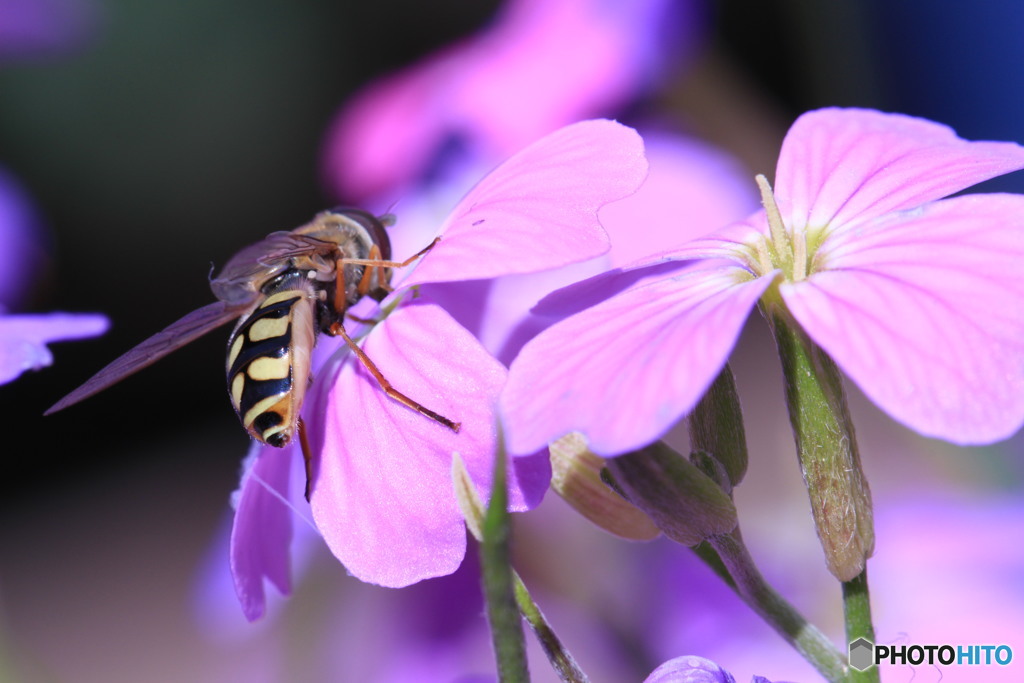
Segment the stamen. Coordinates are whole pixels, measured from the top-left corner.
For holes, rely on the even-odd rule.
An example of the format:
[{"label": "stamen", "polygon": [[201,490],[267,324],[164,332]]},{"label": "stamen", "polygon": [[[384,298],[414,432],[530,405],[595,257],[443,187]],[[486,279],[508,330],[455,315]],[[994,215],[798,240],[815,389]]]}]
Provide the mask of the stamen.
[{"label": "stamen", "polygon": [[765,208],[769,225],[772,242],[779,257],[785,260],[785,255],[792,253],[792,246],[770,185],[763,174],[758,174],[755,178],[761,193],[762,203]]},{"label": "stamen", "polygon": [[772,271],[771,258],[765,241],[760,238],[756,240],[756,249],[759,271],[759,275],[764,275]]},{"label": "stamen", "polygon": [[793,236],[794,246],[793,281],[799,281],[805,278],[807,274],[807,251],[806,234],[802,231],[795,231]]}]

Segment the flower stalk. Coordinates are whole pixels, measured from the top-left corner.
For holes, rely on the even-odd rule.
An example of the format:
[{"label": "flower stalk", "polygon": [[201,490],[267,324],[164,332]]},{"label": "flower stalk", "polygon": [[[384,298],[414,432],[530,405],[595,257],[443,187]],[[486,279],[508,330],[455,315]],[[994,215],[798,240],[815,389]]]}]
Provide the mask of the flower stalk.
[{"label": "flower stalk", "polygon": [[[514,596],[520,612],[538,640],[559,678],[566,683],[589,683],[589,679],[571,654],[558,637],[546,619],[516,571],[511,568]],[[457,501],[466,521],[467,527],[477,541],[483,543],[483,530],[486,514],[481,500],[470,478],[464,462],[459,455],[455,453],[452,472]]]},{"label": "flower stalk", "polygon": [[[757,568],[737,529],[730,533],[709,537],[706,542],[715,552],[731,578],[730,585],[745,602],[789,643],[830,682],[846,681],[850,671],[844,656],[824,634],[807,620],[767,583]],[[716,563],[707,561],[709,553],[696,553],[714,568]]]},{"label": "flower stalk", "polygon": [[[866,569],[850,581],[842,583],[844,610],[844,616],[847,642],[851,643],[862,637],[875,643],[875,634],[872,622]],[[877,683],[880,679],[878,667],[872,667],[864,671],[850,670],[850,680],[855,683]]]},{"label": "flower stalk", "polygon": [[482,571],[488,618],[491,627],[500,683],[526,683],[530,680],[525,650],[525,643],[519,611],[516,600],[509,545],[511,524],[508,509],[506,454],[503,441],[499,434],[491,497],[484,517],[482,529],[481,557]]}]

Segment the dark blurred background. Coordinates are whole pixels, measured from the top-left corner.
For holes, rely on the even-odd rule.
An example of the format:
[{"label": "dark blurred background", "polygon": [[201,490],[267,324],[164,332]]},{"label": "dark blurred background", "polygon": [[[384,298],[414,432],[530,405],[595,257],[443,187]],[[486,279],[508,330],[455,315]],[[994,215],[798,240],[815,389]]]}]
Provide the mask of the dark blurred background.
[{"label": "dark blurred background", "polygon": [[[243,245],[307,221],[315,212],[346,199],[328,194],[318,176],[322,141],[334,113],[360,86],[486,24],[499,2],[466,0],[284,3],[264,0],[166,3],[108,0],[98,4],[90,38],[69,54],[9,60],[0,65],[0,162],[28,189],[44,219],[49,253],[23,311],[103,312],[113,321],[110,333],[93,340],[54,345],[55,365],[0,387],[5,427],[0,462],[1,591],[20,591],[38,576],[59,603],[86,586],[124,598],[133,582],[171,566],[175,578],[140,592],[170,593],[160,601],[170,603],[222,523],[248,441],[228,403],[222,368],[227,329],[210,334],[110,390],[55,416],[41,418],[42,411],[109,361],[179,317],[213,300],[206,277]],[[950,125],[966,138],[1024,140],[1024,89],[1022,85],[1024,6],[1014,2],[967,3],[899,0],[763,3],[723,0],[707,5],[705,39],[696,59],[650,100],[636,105],[666,111],[687,129],[731,151],[757,172],[771,173],[778,143],[792,119],[805,110],[827,105],[867,106],[930,117]],[[47,636],[38,615],[19,636],[25,605],[9,594],[8,628],[15,643]],[[990,464],[992,479],[1020,480],[1018,464]],[[30,662],[26,667],[47,681],[47,665]],[[1016,177],[996,186],[1024,190]]]}]

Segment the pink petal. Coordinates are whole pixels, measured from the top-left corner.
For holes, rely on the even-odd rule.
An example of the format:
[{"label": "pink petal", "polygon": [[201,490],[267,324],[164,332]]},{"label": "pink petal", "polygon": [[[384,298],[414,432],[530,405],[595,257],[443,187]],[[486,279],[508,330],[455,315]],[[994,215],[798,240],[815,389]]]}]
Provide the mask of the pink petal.
[{"label": "pink petal", "polygon": [[82,314],[48,313],[48,314],[0,315],[0,384],[12,381],[27,370],[37,370],[52,364],[54,358],[46,345],[53,342],[87,338],[97,336],[105,332],[110,325],[106,316],[95,314]]},{"label": "pink petal", "polygon": [[678,247],[696,238],[707,236],[729,224],[742,219],[760,206],[752,176],[733,158],[710,146],[681,136],[642,130],[644,138],[645,153],[650,165],[649,175],[636,193],[602,208],[599,215],[602,224],[610,236],[613,247],[609,254],[612,267],[618,267],[648,258],[651,254]]},{"label": "pink petal", "polygon": [[[646,154],[650,163],[650,172],[640,189],[631,196],[604,206],[597,215],[612,240],[612,250],[597,258],[548,271],[505,276],[491,280],[430,284],[431,297],[442,302],[443,307],[478,337],[491,354],[508,365],[523,344],[554,321],[552,317],[530,315],[528,310],[549,293],[583,279],[709,233],[753,210],[757,203],[754,186],[731,158],[705,145],[679,136],[656,133],[645,137]],[[419,232],[416,228],[426,220],[418,209],[425,201],[403,201],[400,222],[392,234],[397,245],[407,232]],[[429,238],[420,235],[417,243],[421,246],[429,242]],[[407,246],[400,253],[414,253],[417,249]]]},{"label": "pink petal", "polygon": [[971,142],[958,138],[952,129],[930,121],[902,115],[855,109],[824,109],[804,114],[794,123],[784,140],[777,168],[775,191],[790,230],[831,226],[837,229],[877,217],[887,212],[911,208],[947,196],[983,181],[1024,167],[1024,148],[1012,143],[998,142]]},{"label": "pink petal", "polygon": [[243,467],[243,476],[235,505],[236,511],[230,541],[230,563],[236,591],[246,618],[256,620],[264,614],[266,601],[264,579],[268,580],[283,594],[290,594],[289,549],[292,538],[292,511],[285,502],[289,496],[290,474],[294,457],[301,460],[301,453],[296,445],[278,449],[254,443]]},{"label": "pink petal", "polygon": [[875,403],[897,420],[922,433],[963,444],[991,442],[1012,435],[1024,421],[1024,227],[1024,197],[1005,195],[972,195],[929,204],[920,211],[888,217],[866,225],[858,233],[832,239],[823,246],[825,270],[800,283],[782,285],[781,292],[796,319]]},{"label": "pink petal", "polygon": [[640,186],[647,172],[642,141],[634,130],[609,120],[594,120],[573,124],[545,137],[506,161],[477,184],[452,212],[442,229],[443,239],[401,285],[489,278],[515,273],[534,272],[592,258],[609,250],[609,239],[596,217],[599,207],[633,193]]},{"label": "pink petal", "polygon": [[[487,500],[496,444],[495,403],[506,376],[506,368],[488,355],[478,342],[439,307],[421,300],[400,307],[368,336],[363,347],[396,389],[462,425],[458,434],[387,397],[362,365],[346,357],[334,375],[321,373],[327,396],[316,398],[315,412],[323,421],[311,434],[316,458],[311,502],[314,518],[331,550],[353,575],[364,581],[391,587],[405,586],[426,578],[449,574],[459,566],[465,553],[465,527],[455,499],[451,476],[452,454],[458,451]],[[512,472],[511,509],[522,509],[538,501],[547,479],[532,472],[520,480]]]},{"label": "pink petal", "polygon": [[659,438],[694,405],[723,366],[751,309],[772,280],[772,276],[750,281],[750,273],[729,264],[713,268],[694,269],[633,288],[550,327],[528,343],[510,367],[509,381],[501,397],[501,409],[512,453],[528,453],[573,430],[584,433],[593,451],[608,457],[635,449]]},{"label": "pink petal", "polygon": [[680,247],[652,253],[643,258],[600,273],[590,278],[581,280],[554,292],[541,299],[532,310],[535,315],[551,317],[565,317],[579,312],[611,297],[680,271],[696,267],[707,269],[738,264],[747,267],[743,254],[747,249],[746,245],[759,232],[764,221],[764,212],[760,211],[747,219],[729,225],[706,236],[692,239]]}]

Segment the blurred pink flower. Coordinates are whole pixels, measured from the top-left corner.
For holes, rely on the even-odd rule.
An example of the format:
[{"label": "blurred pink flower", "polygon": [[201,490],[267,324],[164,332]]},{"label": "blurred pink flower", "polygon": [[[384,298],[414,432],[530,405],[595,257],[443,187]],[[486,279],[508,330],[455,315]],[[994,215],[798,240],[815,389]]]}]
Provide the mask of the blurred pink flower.
[{"label": "blurred pink flower", "polygon": [[[11,382],[27,370],[37,370],[52,364],[54,358],[46,345],[51,342],[87,338],[104,333],[110,324],[104,315],[93,314],[78,315],[63,313],[35,314],[10,314],[6,312],[21,302],[42,263],[39,232],[41,227],[35,210],[27,194],[12,175],[0,167],[0,384]],[[0,0],[0,60],[59,51],[73,46],[85,35],[92,4],[83,0]]]},{"label": "blurred pink flower", "polygon": [[[517,154],[477,184],[455,208],[441,227],[443,239],[407,273],[396,273],[396,293],[382,305],[387,319],[365,332],[362,347],[397,388],[463,425],[458,434],[391,400],[341,342],[324,340],[319,353],[324,360],[306,402],[304,414],[314,455],[311,495],[312,518],[333,553],[357,579],[397,588],[456,570],[465,552],[465,530],[451,484],[452,453],[459,453],[486,500],[496,445],[495,405],[507,370],[425,292],[388,309],[412,288],[445,281],[482,279],[546,269],[593,257],[609,249],[608,239],[597,220],[597,209],[636,190],[647,171],[640,138],[633,130],[609,121],[586,121],[557,131]],[[231,543],[232,570],[244,613],[252,619],[264,613],[263,577],[283,591],[288,591],[287,549],[291,532],[290,510],[275,497],[288,494],[290,466],[297,449],[264,449],[243,477]],[[524,510],[540,502],[550,472],[545,458],[536,458],[516,465],[511,473],[510,509]]]},{"label": "blurred pink flower", "polygon": [[93,0],[0,0],[0,59],[35,57],[73,50],[88,40],[94,33],[98,23],[99,7]]},{"label": "blurred pink flower", "polygon": [[447,48],[416,65],[371,84],[340,112],[328,135],[324,167],[328,185],[342,196],[361,203],[373,198],[391,201],[425,176],[445,150],[464,148],[474,158],[501,159],[549,132],[580,119],[613,112],[640,93],[652,81],[666,59],[669,46],[675,53],[694,42],[685,32],[699,25],[699,3],[694,0],[637,0],[623,4],[598,0],[508,0],[493,24],[476,35]]},{"label": "blurred pink flower", "polygon": [[33,203],[19,181],[0,166],[0,306],[15,310],[30,291],[38,273],[45,268],[42,245],[43,235],[41,220]]},{"label": "blurred pink flower", "polygon": [[53,364],[53,357],[46,345],[52,342],[87,338],[103,334],[109,326],[107,317],[97,314],[74,314],[60,313],[4,315],[0,308],[0,384],[12,381],[26,371],[40,369]]},{"label": "blurred pink flower", "polygon": [[39,265],[37,237],[39,226],[35,212],[27,196],[13,178],[0,168],[0,384],[11,382],[25,372],[53,365],[53,355],[46,345],[52,342],[87,338],[103,334],[109,326],[107,317],[96,314],[47,313],[43,314],[12,314],[7,312],[10,307],[18,304],[35,275],[33,268]]},{"label": "blurred pink flower", "polygon": [[867,110],[826,109],[805,114],[794,123],[783,144],[776,175],[776,195],[783,225],[771,231],[764,211],[689,245],[562,290],[538,307],[544,313],[578,309],[583,301],[600,303],[551,327],[527,343],[512,365],[501,403],[511,451],[528,454],[569,431],[583,431],[595,452],[611,456],[656,440],[692,408],[724,364],[751,309],[765,296],[786,306],[792,316],[881,409],[916,431],[960,443],[984,443],[1007,437],[1021,426],[1024,410],[1024,197],[986,193],[935,201],[990,178],[1024,167],[1024,149],[1012,143],[964,141],[947,127],[925,120]]}]

